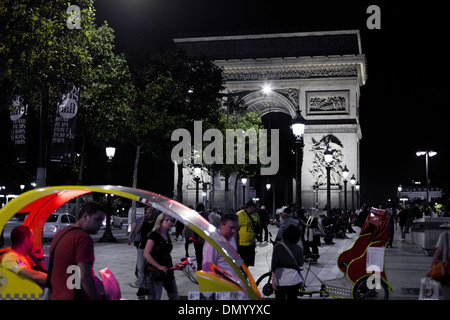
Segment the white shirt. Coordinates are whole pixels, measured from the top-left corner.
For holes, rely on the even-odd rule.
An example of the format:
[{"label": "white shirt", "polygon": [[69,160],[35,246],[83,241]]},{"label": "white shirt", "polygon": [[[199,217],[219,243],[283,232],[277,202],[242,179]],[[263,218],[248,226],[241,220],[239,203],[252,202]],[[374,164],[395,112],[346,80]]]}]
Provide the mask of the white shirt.
[{"label": "white shirt", "polygon": [[[236,273],[231,266],[225,259],[217,250],[212,247],[212,245],[205,241],[203,248],[203,254],[202,271],[210,271],[210,262],[217,265],[228,271],[233,275],[237,277]],[[231,246],[237,251],[237,247],[235,237],[228,240]]]}]

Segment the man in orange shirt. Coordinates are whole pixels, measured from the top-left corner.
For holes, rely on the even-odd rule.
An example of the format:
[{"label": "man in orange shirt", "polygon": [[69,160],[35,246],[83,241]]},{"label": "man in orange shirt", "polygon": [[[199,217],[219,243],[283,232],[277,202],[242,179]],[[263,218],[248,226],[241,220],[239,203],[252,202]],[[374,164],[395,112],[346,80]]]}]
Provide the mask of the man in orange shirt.
[{"label": "man in orange shirt", "polygon": [[1,266],[13,272],[29,279],[35,282],[40,286],[44,286],[46,281],[47,275],[45,271],[44,255],[42,249],[34,245],[33,236],[33,232],[29,227],[23,226],[16,226],[11,233],[11,248],[7,250],[1,259]]}]

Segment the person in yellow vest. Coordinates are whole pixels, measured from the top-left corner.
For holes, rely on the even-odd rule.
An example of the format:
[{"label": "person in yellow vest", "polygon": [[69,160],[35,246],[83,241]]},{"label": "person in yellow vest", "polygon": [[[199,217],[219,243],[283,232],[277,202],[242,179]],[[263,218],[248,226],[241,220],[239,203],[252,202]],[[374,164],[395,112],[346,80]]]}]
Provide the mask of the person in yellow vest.
[{"label": "person in yellow vest", "polygon": [[44,254],[42,248],[35,246],[34,243],[33,231],[27,226],[16,226],[11,233],[11,248],[6,251],[1,259],[0,265],[5,268],[14,272],[35,282],[42,287],[45,285],[47,274],[45,269]]},{"label": "person in yellow vest", "polygon": [[245,208],[237,213],[238,219],[238,231],[236,234],[236,241],[238,245],[238,252],[244,261],[247,266],[254,266],[255,261],[255,257],[256,235],[259,233],[261,224],[260,222],[260,218],[257,211],[258,211],[256,204],[251,200],[246,203]]}]

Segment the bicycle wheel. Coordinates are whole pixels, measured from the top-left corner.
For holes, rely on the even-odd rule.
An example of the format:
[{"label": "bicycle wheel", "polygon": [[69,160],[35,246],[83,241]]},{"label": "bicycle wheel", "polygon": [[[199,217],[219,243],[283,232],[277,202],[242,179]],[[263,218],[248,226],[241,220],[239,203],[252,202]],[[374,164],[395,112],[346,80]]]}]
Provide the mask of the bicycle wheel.
[{"label": "bicycle wheel", "polygon": [[[388,300],[389,296],[389,289],[387,285],[382,278],[378,276],[368,275],[358,280],[353,287],[353,298],[357,300]],[[379,278],[372,278],[377,277]]]},{"label": "bicycle wheel", "polygon": [[271,278],[272,273],[270,271],[260,276],[256,282],[258,289],[261,294],[262,297],[274,297],[274,291],[272,287]]}]

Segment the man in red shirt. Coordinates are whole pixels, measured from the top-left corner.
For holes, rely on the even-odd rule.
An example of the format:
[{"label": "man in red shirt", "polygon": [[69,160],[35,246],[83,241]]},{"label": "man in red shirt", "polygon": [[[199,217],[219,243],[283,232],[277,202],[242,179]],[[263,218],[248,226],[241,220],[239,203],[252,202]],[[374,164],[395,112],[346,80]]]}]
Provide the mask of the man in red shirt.
[{"label": "man in red shirt", "polygon": [[53,254],[50,279],[52,289],[50,297],[51,300],[60,300],[89,299],[96,300],[101,298],[97,290],[94,278],[93,266],[95,259],[93,241],[90,234],[95,234],[99,231],[105,214],[105,210],[101,204],[94,202],[87,202],[79,213],[75,225],[67,228],[59,232],[53,240],[49,251]]}]

